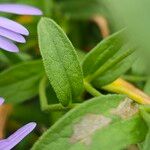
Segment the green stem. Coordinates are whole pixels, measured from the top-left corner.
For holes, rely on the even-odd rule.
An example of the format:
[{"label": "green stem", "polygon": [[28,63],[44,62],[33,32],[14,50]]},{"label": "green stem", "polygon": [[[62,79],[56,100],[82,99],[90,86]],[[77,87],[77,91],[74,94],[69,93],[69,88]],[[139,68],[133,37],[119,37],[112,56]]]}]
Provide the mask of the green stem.
[{"label": "green stem", "polygon": [[99,92],[99,91],[94,88],[91,84],[84,80],[84,84],[86,91],[88,91],[91,95],[95,97],[103,95]]},{"label": "green stem", "polygon": [[39,95],[41,108],[43,111],[48,104],[46,94],[45,92],[46,88],[47,81],[47,77],[45,77],[47,76],[43,77],[40,83],[39,88]]},{"label": "green stem", "polygon": [[80,104],[81,103],[76,103],[68,105],[70,106],[65,107],[60,104],[48,104],[48,103],[45,91],[46,91],[47,83],[47,77],[45,77],[47,76],[43,77],[40,83],[39,87],[39,91],[40,103],[42,111],[50,112],[51,111],[62,111],[71,109]]},{"label": "green stem", "polygon": [[128,50],[125,54],[118,57],[114,60],[111,60],[106,63],[101,67],[92,75],[88,77],[87,76],[87,81],[89,81],[90,82],[98,77],[103,73],[116,64],[131,54],[135,51],[135,49],[132,49]]}]

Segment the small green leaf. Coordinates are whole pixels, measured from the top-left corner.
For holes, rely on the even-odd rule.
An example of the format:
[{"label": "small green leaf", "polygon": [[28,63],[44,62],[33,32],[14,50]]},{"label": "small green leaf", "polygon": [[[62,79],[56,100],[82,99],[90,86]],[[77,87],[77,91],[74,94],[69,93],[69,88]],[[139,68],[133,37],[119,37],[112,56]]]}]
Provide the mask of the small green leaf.
[{"label": "small green leaf", "polygon": [[53,87],[56,94],[62,105],[66,106],[70,103],[72,99],[76,99],[81,93],[83,89],[83,77],[81,67],[79,63],[77,55],[71,43],[65,34],[62,30],[53,20],[46,18],[42,18],[38,26],[39,43],[42,56],[46,72],[52,86]]},{"label": "small green leaf", "polygon": [[131,66],[133,63],[135,59],[136,58],[134,54],[132,54],[132,55],[126,58],[122,61],[107,71],[98,78],[99,79],[94,80],[94,82],[93,83],[99,87],[106,85],[114,81],[127,71]]},{"label": "small green leaf", "polygon": [[44,75],[44,68],[43,68],[41,60],[37,60],[39,61],[30,61],[22,63],[21,63],[10,68],[1,73],[0,74],[0,95],[6,99],[6,102],[13,103],[13,104],[20,103],[31,98],[37,94],[38,94],[38,86],[40,78]]},{"label": "small green leaf", "polygon": [[88,53],[83,61],[83,64],[82,64],[84,75],[85,77],[93,73],[110,58],[116,53],[117,53],[122,46],[123,45],[123,41],[124,41],[122,36],[122,32],[124,31],[120,31],[116,33],[105,39],[101,42],[93,49]]},{"label": "small green leaf", "polygon": [[81,150],[79,149],[87,150],[85,149],[92,150],[97,150],[101,149],[104,150],[108,150],[113,148],[113,150],[118,150],[123,149],[132,144],[135,144],[144,140],[147,131],[147,127],[145,123],[140,116],[138,112],[138,107],[132,101],[128,99],[124,96],[118,95],[109,95],[97,97],[85,102],[78,106],[73,109],[65,115],[48,130],[36,143],[31,150],[39,150],[43,149],[46,150],[51,149],[60,150]]},{"label": "small green leaf", "polygon": [[[122,30],[105,39],[101,42],[92,50],[87,55],[84,60],[82,65],[83,67],[84,76],[85,76],[87,81],[92,81],[100,77],[100,78],[105,79],[108,77],[109,77],[107,80],[107,83],[111,82],[122,74],[129,69],[132,64],[133,60],[134,59],[128,58],[135,50],[135,48],[129,48],[131,47],[123,37],[123,35],[126,36],[123,33],[124,30]],[[110,76],[110,74],[109,76],[111,70],[113,74],[111,77]],[[104,83],[102,84],[106,84],[104,80]],[[130,62],[127,61],[131,60],[130,61]]]}]

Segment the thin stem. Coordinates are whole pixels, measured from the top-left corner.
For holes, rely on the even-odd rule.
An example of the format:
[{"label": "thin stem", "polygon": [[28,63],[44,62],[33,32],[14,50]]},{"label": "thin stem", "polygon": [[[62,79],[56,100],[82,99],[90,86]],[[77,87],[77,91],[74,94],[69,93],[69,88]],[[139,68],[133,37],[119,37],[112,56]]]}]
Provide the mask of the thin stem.
[{"label": "thin stem", "polygon": [[91,95],[95,97],[103,95],[99,92],[99,91],[95,89],[92,85],[85,80],[84,79],[84,84],[86,91],[88,91]]},{"label": "thin stem", "polygon": [[47,77],[45,77],[47,76],[43,77],[40,83],[39,88],[40,103],[42,111],[50,112],[51,111],[62,111],[71,109],[80,104],[81,103],[73,103],[66,107],[65,107],[60,104],[48,104],[47,97],[46,98],[46,94],[45,90],[46,92],[47,82]]},{"label": "thin stem", "polygon": [[41,108],[43,111],[48,104],[46,95],[45,90],[46,90],[47,78],[48,77],[44,76],[41,81],[39,87],[39,92],[40,102]]}]

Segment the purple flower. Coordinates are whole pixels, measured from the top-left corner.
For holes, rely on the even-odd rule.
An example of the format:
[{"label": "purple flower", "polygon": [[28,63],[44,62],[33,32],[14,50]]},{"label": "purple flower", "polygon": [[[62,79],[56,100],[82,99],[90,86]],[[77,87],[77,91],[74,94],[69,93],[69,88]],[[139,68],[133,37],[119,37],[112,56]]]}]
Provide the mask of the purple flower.
[{"label": "purple flower", "polygon": [[[9,150],[11,149],[19,143],[24,138],[36,127],[36,123],[34,122],[30,122],[32,123],[29,123],[25,125],[10,136],[6,139],[0,140],[0,150]],[[0,99],[0,106],[4,101],[4,100],[1,96]]]},{"label": "purple flower", "polygon": [[15,146],[24,138],[36,127],[36,123],[32,122],[30,123],[29,123],[25,125],[10,136],[6,139],[0,140],[0,150],[9,150],[13,148]]},{"label": "purple flower", "polygon": [[[29,33],[27,29],[23,26],[18,23],[6,18],[2,17],[0,17],[0,48],[6,50],[6,51],[17,52],[19,51],[18,47],[14,44],[14,42],[25,43],[26,41],[24,37],[22,36],[26,36],[30,34]],[[16,4],[0,4],[0,12],[4,12],[16,14],[25,15],[42,15],[42,12],[38,9],[37,8],[26,5]]]},{"label": "purple flower", "polygon": [[4,101],[4,100],[1,96],[0,98],[0,105],[2,105]]}]

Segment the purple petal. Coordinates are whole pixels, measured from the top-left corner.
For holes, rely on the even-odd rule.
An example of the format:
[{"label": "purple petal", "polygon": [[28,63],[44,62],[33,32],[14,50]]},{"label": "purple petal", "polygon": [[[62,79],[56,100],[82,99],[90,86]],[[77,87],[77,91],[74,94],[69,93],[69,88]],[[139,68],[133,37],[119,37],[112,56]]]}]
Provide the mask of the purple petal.
[{"label": "purple petal", "polygon": [[36,127],[36,123],[32,122],[30,123],[29,123],[18,130],[9,137],[6,139],[0,141],[0,150],[2,149],[3,150],[9,150],[13,148],[15,146],[21,141]]},{"label": "purple petal", "polygon": [[34,7],[28,6],[29,5],[14,4],[0,4],[0,10],[1,12],[5,12],[17,14],[26,15],[42,15],[42,11]]},{"label": "purple petal", "polygon": [[0,27],[0,35],[14,41],[21,43],[25,43],[26,42],[25,38],[21,35],[17,33],[10,30],[6,29],[2,27]]},{"label": "purple petal", "polygon": [[0,27],[2,27],[9,30],[13,31],[17,33],[25,35],[29,35],[29,33],[27,29],[18,23],[6,18],[2,17],[0,17]]},{"label": "purple petal", "polygon": [[4,100],[1,96],[0,98],[0,105],[2,105],[4,101]]},{"label": "purple petal", "polygon": [[0,48],[6,50],[7,51],[14,52],[18,52],[19,50],[17,46],[11,41],[10,40],[5,38],[1,36],[0,37]]}]

